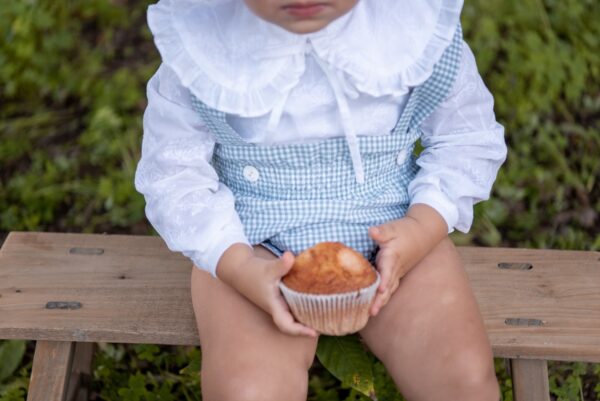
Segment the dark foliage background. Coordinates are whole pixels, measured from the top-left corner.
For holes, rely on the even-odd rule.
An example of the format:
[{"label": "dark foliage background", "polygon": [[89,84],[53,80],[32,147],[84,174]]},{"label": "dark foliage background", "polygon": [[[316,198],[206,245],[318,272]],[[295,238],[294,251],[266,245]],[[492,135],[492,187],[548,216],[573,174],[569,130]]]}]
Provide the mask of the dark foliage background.
[{"label": "dark foliage background", "polygon": [[[142,112],[145,105],[144,84],[160,63],[144,20],[147,0],[17,0],[1,2],[0,12],[0,233],[17,230],[129,233],[152,233],[143,215],[143,198],[133,189],[133,177],[140,150]],[[492,199],[476,206],[476,221],[469,235],[452,235],[457,244],[600,250],[600,3],[596,0],[467,0],[462,18],[467,38],[474,51],[482,75],[495,96],[497,118],[505,125],[510,154],[498,177]],[[105,400],[199,400],[198,384],[199,350],[192,348],[100,344],[95,364],[92,399]],[[552,396],[559,400],[600,400],[599,365],[584,364],[551,364]],[[18,341],[0,342],[0,401],[23,400],[31,366],[32,344]],[[341,384],[317,363],[311,376],[310,400],[355,400],[363,396]],[[510,384],[500,360],[496,367],[507,401],[510,397]],[[401,399],[381,383],[380,399]],[[383,373],[376,369],[376,377],[383,377]]]}]

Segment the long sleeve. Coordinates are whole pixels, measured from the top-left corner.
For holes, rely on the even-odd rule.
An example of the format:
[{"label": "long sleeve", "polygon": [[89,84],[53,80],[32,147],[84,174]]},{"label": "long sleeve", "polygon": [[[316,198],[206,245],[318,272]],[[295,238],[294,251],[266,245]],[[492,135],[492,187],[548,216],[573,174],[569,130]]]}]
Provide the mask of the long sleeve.
[{"label": "long sleeve", "polygon": [[411,204],[421,203],[429,205],[439,212],[447,223],[449,233],[456,229],[468,233],[473,219],[473,204],[488,199],[499,168],[506,158],[507,150],[504,138],[504,128],[496,122],[493,110],[493,98],[480,77],[473,54],[467,44],[463,43],[463,54],[460,68],[452,89],[445,101],[423,122],[421,142],[424,148],[417,160],[420,170],[409,186]]},{"label": "long sleeve", "polygon": [[230,190],[220,182],[216,173],[210,163],[215,142],[211,133],[207,130],[198,114],[192,108],[188,90],[183,87],[171,69],[162,65],[148,83],[147,90],[148,105],[144,113],[143,126],[142,156],[137,166],[135,177],[135,188],[145,196],[147,218],[172,251],[179,251],[192,260],[194,264],[216,276],[216,265],[223,252],[231,245],[238,242],[249,244],[239,217],[234,208],[234,197]]}]

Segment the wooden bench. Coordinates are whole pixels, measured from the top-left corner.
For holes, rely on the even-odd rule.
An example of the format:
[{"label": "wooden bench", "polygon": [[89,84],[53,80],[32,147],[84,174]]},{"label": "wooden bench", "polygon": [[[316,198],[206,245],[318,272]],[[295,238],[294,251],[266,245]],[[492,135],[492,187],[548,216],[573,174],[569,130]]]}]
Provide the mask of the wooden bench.
[{"label": "wooden bench", "polygon": [[[81,374],[90,362],[93,342],[142,343],[181,345],[199,345],[189,287],[192,266],[184,256],[170,252],[159,237],[85,234],[27,233],[14,232],[9,234],[0,251],[0,339],[25,339],[37,341],[28,396],[29,401],[54,401],[70,399],[76,393]],[[484,317],[495,356],[510,359],[515,401],[549,401],[547,360],[600,362],[600,253],[594,252],[461,247],[460,251]]]}]

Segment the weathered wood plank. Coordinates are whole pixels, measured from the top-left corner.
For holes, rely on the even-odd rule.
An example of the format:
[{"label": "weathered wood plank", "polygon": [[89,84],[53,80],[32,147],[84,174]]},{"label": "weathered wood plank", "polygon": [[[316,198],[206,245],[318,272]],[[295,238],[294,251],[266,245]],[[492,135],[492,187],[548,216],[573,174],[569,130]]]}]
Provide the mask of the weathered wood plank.
[{"label": "weathered wood plank", "polygon": [[[0,251],[0,338],[16,338],[79,341],[123,342],[195,345],[199,344],[191,303],[189,283],[192,266],[187,258],[169,251],[159,237],[110,235],[41,233],[11,233]],[[600,253],[594,252],[463,247],[459,249],[481,309],[495,355],[500,357],[562,360],[600,361]],[[53,309],[46,308],[48,302],[56,302]]]},{"label": "weathered wood plank", "polygon": [[[574,360],[595,362],[600,360],[600,252],[487,248],[459,248],[460,252],[481,310],[495,355],[510,358],[524,358],[554,360]],[[532,267],[528,270],[498,268],[498,263],[529,263]]]},{"label": "weathered wood plank", "polygon": [[84,401],[88,400],[88,392],[91,381],[93,357],[96,348],[94,343],[78,342],[80,343],[76,343],[70,377],[67,392],[67,401]]},{"label": "weathered wood plank", "polygon": [[28,392],[27,401],[66,401],[67,389],[75,347],[75,343],[71,342],[37,341],[35,350],[32,370]]},{"label": "weathered wood plank", "polygon": [[513,388],[514,401],[550,401],[547,362],[543,360],[535,360],[511,359],[511,368]]},{"label": "weathered wood plank", "polygon": [[[198,345],[199,341],[191,303],[190,285],[191,263],[182,256],[169,251],[160,238],[147,236],[30,233],[11,233],[0,251],[0,338],[44,339],[61,341],[183,344]],[[85,249],[105,249],[102,254],[72,252],[72,248]],[[71,303],[72,307],[47,309],[48,302]]]}]

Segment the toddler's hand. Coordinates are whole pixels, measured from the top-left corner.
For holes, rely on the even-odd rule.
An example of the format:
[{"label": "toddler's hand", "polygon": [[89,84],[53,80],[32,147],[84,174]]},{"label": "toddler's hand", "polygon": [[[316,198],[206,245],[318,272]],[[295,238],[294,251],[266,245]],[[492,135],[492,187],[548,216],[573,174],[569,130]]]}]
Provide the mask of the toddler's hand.
[{"label": "toddler's hand", "polygon": [[[276,326],[284,333],[292,335],[305,335],[311,337],[317,337],[317,332],[313,329],[296,322],[278,287],[280,280],[291,268],[294,262],[294,257],[292,253],[286,251],[280,259],[266,259],[255,255],[251,249],[246,247],[249,251],[243,257],[233,261],[229,258],[219,263],[218,276],[224,281],[266,312],[270,314]],[[223,258],[227,257],[228,250]]]},{"label": "toddler's hand", "polygon": [[379,251],[376,258],[376,266],[380,273],[381,279],[376,296],[370,311],[373,316],[377,315],[382,307],[386,305],[391,297],[398,287],[401,279],[410,269],[409,260],[415,259],[408,254],[414,252],[410,246],[412,240],[399,220],[376,227],[370,227],[369,232],[372,239],[378,243],[379,247]]},{"label": "toddler's hand", "polygon": [[445,222],[439,214],[431,207],[422,204],[418,204],[411,207],[405,217],[369,229],[369,235],[379,246],[379,251],[376,258],[376,266],[381,276],[381,281],[370,311],[373,316],[377,315],[382,307],[386,305],[393,294],[399,286],[401,278],[425,256],[447,233],[447,227]]}]

